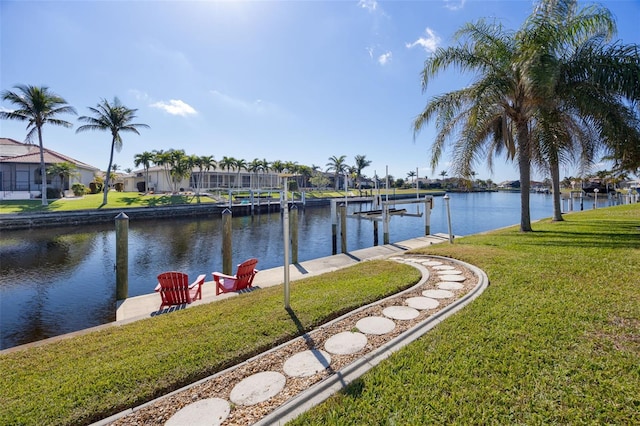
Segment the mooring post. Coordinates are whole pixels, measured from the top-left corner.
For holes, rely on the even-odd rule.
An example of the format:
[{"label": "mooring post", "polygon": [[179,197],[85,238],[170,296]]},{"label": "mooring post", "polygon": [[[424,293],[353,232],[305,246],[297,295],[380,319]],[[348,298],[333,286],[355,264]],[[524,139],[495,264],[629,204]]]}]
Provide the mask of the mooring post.
[{"label": "mooring post", "polygon": [[424,205],[425,213],[425,236],[429,236],[430,234],[430,219],[431,209],[433,201],[433,197],[431,196],[425,196],[425,207]]},{"label": "mooring post", "polygon": [[115,217],[116,245],[116,301],[127,299],[128,295],[128,237],[129,217],[124,213],[122,212]]},{"label": "mooring post", "polygon": [[341,205],[339,209],[340,209],[340,217],[341,239],[341,249],[342,253],[347,253],[347,232],[346,209],[347,211],[346,205]]},{"label": "mooring post", "polygon": [[378,246],[379,243],[378,238],[378,223],[377,219],[374,218],[373,221],[373,244],[374,246]]},{"label": "mooring post", "polygon": [[291,237],[292,247],[291,245],[292,253],[292,263],[297,265],[298,261],[298,207],[294,204],[290,211],[290,217]]},{"label": "mooring post", "polygon": [[445,202],[446,206],[448,224],[448,228],[449,240],[450,244],[453,244],[453,237],[451,220],[450,209],[449,196],[447,193],[444,197]]},{"label": "mooring post", "polygon": [[222,224],[223,230],[222,234],[223,238],[222,245],[223,273],[229,275],[233,274],[232,265],[232,211],[227,208],[222,213]]},{"label": "mooring post", "polygon": [[250,189],[250,197],[251,211],[251,215],[253,216],[255,211],[254,200],[254,193],[252,189]]},{"label": "mooring post", "polygon": [[337,254],[337,218],[336,205],[336,201],[332,199],[331,202],[331,207],[332,229],[332,254],[335,255]]},{"label": "mooring post", "polygon": [[382,208],[383,230],[383,244],[389,244],[389,212],[388,201],[382,204]]}]

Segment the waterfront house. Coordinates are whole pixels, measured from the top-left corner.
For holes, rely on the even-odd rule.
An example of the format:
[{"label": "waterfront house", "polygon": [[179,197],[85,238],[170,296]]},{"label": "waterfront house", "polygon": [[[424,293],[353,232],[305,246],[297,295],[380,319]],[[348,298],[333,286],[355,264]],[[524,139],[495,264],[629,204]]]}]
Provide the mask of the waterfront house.
[{"label": "waterfront house", "polygon": [[[0,138],[0,199],[29,199],[41,196],[41,185],[40,150],[38,145],[24,143],[8,138]],[[44,160],[46,166],[58,163],[66,162],[74,165],[76,169],[74,175],[64,182],[60,182],[60,178],[56,176],[47,176],[47,185],[64,191],[69,190],[74,183],[81,183],[88,187],[95,174],[100,172],[99,169],[49,149],[44,148]]]}]

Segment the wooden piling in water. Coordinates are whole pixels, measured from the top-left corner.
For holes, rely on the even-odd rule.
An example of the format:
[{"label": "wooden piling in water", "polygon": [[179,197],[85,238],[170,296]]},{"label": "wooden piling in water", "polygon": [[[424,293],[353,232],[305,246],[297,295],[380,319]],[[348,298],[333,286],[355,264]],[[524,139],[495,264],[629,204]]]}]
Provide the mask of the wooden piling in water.
[{"label": "wooden piling in water", "polygon": [[116,245],[116,263],[115,267],[116,271],[116,301],[127,299],[128,295],[128,239],[129,217],[124,213],[122,212],[116,216],[115,221]]},{"label": "wooden piling in water", "polygon": [[222,248],[223,273],[229,275],[233,275],[232,254],[232,211],[229,209],[225,209],[222,213],[222,230],[223,228],[222,237],[223,235]]}]

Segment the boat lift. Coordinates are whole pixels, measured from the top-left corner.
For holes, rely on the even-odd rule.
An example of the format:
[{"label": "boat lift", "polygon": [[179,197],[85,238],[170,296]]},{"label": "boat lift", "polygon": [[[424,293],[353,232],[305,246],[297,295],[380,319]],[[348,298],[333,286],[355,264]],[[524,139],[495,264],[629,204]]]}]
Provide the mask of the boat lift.
[{"label": "boat lift", "polygon": [[[418,213],[407,213],[407,209],[397,209],[389,206],[395,206],[396,202],[395,200],[380,201],[378,197],[371,199],[375,207],[380,207],[367,211],[357,212],[349,216],[361,219],[372,220],[374,227],[374,246],[378,245],[378,222],[382,221],[383,225],[383,244],[389,244],[389,223],[391,216],[397,215],[399,216],[420,217],[425,216],[425,236],[430,235],[430,217],[433,206],[433,196],[428,195],[421,199],[405,199],[401,200],[401,204],[420,204],[424,203],[424,213],[421,213],[418,205]],[[340,204],[341,200],[331,200],[332,229],[333,255],[337,254],[337,239],[338,217],[340,217],[341,227],[342,253],[347,253],[346,240],[346,203]],[[341,209],[338,215],[338,207]]]}]

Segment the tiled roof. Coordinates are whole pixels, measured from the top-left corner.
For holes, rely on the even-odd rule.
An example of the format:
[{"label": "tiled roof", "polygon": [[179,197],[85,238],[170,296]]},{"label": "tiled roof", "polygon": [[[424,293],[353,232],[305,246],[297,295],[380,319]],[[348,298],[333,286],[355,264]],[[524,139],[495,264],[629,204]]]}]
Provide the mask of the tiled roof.
[{"label": "tiled roof", "polygon": [[[6,163],[40,164],[40,151],[38,146],[23,143],[7,138],[0,138],[0,162]],[[45,163],[51,164],[64,162],[68,162],[86,169],[98,170],[100,169],[49,149],[44,148],[44,159]],[[22,146],[22,151],[27,151],[27,154],[17,155],[10,155],[14,151],[9,148],[11,147],[18,148]],[[7,147],[3,150],[1,146]]]}]

